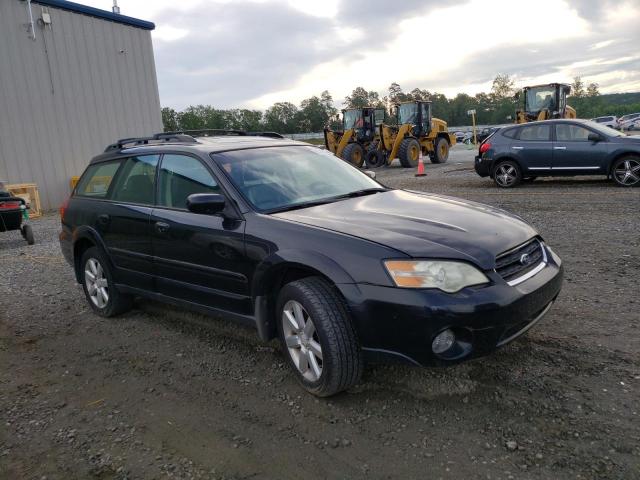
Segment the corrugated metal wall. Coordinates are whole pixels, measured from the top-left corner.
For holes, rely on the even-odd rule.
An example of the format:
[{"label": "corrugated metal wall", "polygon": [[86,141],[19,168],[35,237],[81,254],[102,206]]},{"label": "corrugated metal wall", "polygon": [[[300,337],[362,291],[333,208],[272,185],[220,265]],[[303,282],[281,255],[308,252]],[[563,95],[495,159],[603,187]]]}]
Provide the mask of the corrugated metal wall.
[{"label": "corrugated metal wall", "polygon": [[81,174],[89,160],[117,138],[148,135],[162,130],[161,112],[150,31],[73,12],[32,4],[34,21],[42,17],[43,8],[51,14],[51,26],[44,28],[36,23],[34,40],[29,36],[27,3],[19,0],[0,0],[0,178],[13,183],[37,183],[44,209],[57,208],[69,194],[69,181],[72,176]]}]

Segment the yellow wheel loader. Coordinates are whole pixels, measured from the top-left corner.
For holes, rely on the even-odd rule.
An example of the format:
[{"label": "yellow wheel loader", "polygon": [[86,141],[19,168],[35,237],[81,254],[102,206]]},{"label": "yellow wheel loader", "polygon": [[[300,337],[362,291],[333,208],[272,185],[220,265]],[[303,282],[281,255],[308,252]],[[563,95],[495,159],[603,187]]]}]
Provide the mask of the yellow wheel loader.
[{"label": "yellow wheel loader", "polygon": [[375,167],[377,163],[383,164],[383,158],[378,133],[378,127],[383,123],[385,110],[381,108],[367,108],[342,110],[342,130],[332,130],[328,127],[324,129],[324,136],[326,149],[339,157],[359,167],[363,166],[366,160],[368,167]]},{"label": "yellow wheel loader", "polygon": [[413,101],[401,103],[395,107],[397,113],[398,125],[392,126],[384,124],[380,125],[380,136],[385,155],[386,163],[390,164],[397,157],[404,168],[417,167],[421,151],[424,156],[428,155],[433,163],[445,163],[448,158],[450,147],[456,143],[455,135],[449,133],[447,123],[443,120],[436,118],[432,118],[431,101]]},{"label": "yellow wheel loader", "polygon": [[523,108],[516,111],[516,124],[559,118],[571,119],[576,118],[576,110],[567,105],[567,96],[570,92],[571,88],[568,84],[553,83],[549,84],[525,87],[515,95],[517,100],[524,96]]}]

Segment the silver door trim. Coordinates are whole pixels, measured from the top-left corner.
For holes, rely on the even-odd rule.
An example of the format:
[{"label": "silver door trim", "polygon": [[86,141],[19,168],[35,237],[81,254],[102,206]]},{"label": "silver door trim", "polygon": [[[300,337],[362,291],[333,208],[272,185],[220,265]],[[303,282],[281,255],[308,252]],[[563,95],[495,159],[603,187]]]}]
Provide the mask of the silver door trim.
[{"label": "silver door trim", "polygon": [[553,149],[556,150],[566,150],[567,147],[565,146],[554,146]]},{"label": "silver door trim", "polygon": [[521,146],[520,146],[513,146],[510,148],[517,150],[521,150],[525,148]]},{"label": "silver door trim", "polygon": [[574,167],[553,167],[553,170],[596,170],[602,168],[598,166],[576,166]]},{"label": "silver door trim", "polygon": [[552,167],[528,167],[528,170],[551,170]]}]

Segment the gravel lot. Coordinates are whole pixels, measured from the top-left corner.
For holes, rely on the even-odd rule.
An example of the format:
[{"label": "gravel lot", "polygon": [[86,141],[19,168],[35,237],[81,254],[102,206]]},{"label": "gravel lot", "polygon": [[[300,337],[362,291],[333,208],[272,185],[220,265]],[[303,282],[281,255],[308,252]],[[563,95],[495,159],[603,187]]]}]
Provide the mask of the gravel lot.
[{"label": "gravel lot", "polygon": [[448,368],[427,369],[393,366],[370,366],[361,385],[330,400],[319,400],[302,392],[284,364],[277,343],[261,344],[254,332],[220,318],[212,319],[141,299],[133,312],[107,321],[92,314],[57,244],[58,218],[54,215],[33,221],[37,244],[29,248],[17,232],[0,233],[0,478],[6,479],[271,478],[640,479],[640,298],[637,291],[640,266],[640,190],[618,189],[602,178],[546,179],[508,192],[498,191],[490,180],[477,178],[470,163],[474,152],[457,145],[447,165],[427,165],[428,177],[415,178],[412,172],[394,166],[380,170],[378,179],[391,186],[432,191],[492,204],[516,213],[537,227],[566,263],[566,283],[559,299],[545,319],[527,335],[489,357]]}]

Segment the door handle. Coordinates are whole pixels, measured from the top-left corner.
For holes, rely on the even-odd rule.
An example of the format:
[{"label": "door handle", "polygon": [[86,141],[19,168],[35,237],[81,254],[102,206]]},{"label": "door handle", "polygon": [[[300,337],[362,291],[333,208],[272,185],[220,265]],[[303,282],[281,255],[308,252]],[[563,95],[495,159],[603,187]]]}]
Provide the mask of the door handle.
[{"label": "door handle", "polygon": [[522,150],[525,148],[521,146],[513,146],[512,149],[518,150]]},{"label": "door handle", "polygon": [[110,222],[110,216],[107,214],[102,214],[97,217],[97,221],[99,225],[103,226],[107,226]]},{"label": "door handle", "polygon": [[554,146],[553,149],[556,150],[566,150],[566,146]]},{"label": "door handle", "polygon": [[164,233],[168,231],[170,227],[170,225],[166,223],[162,222],[156,222],[155,224],[155,228],[158,233]]}]

